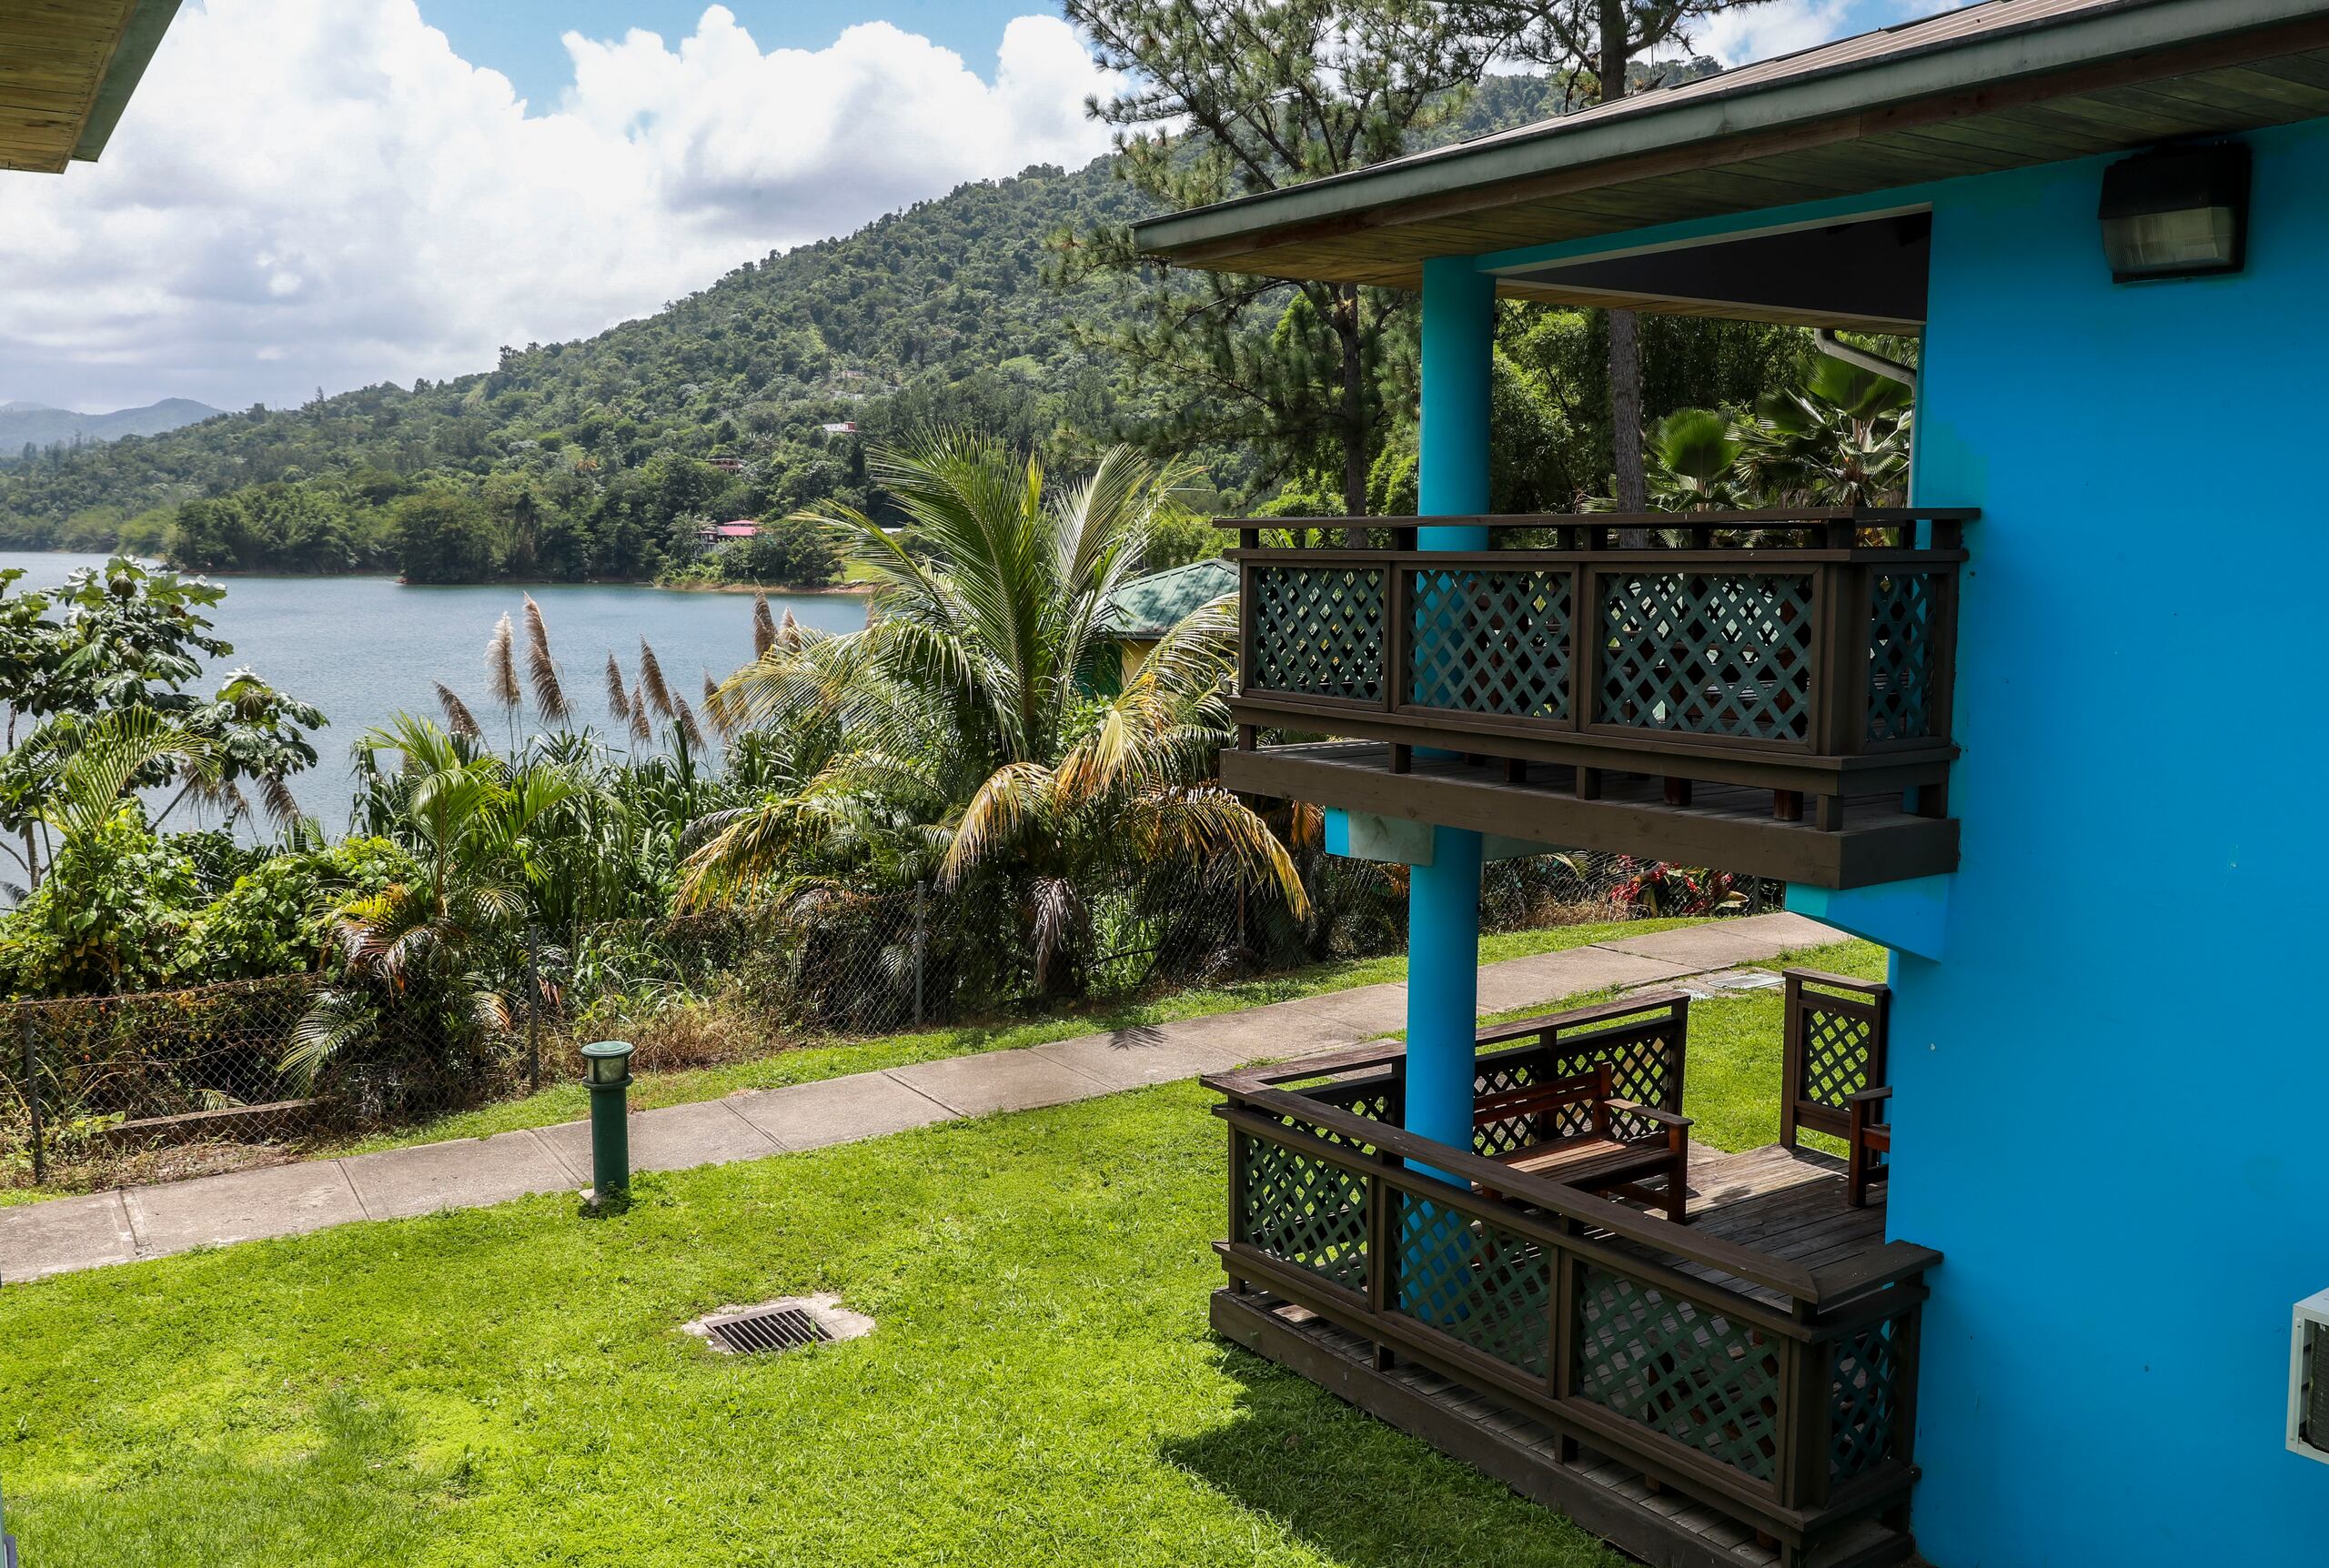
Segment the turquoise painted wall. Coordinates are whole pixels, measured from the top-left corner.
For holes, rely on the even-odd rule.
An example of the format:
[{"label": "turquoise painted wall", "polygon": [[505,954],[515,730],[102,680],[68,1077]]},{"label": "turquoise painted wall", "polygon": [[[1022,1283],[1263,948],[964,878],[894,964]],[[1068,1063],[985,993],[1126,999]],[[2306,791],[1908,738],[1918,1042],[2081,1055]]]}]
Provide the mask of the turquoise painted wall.
[{"label": "turquoise painted wall", "polygon": [[2233,278],[2113,286],[2100,254],[2095,210],[2103,159],[1932,186],[1935,236],[1916,481],[1923,503],[1980,505],[1961,604],[1957,733],[1965,751],[1951,789],[1964,836],[1941,960],[1895,960],[1892,1233],[1943,1251],[1925,1326],[1917,1536],[1941,1568],[2329,1563],[2329,1470],[2284,1450],[2290,1304],[2329,1285],[2329,1186],[2319,1157],[2329,1076],[2321,1001],[2323,914],[2311,889],[2328,859],[2329,508],[2310,481],[2329,358],[2329,122],[2252,136],[2257,156],[2250,268]]}]

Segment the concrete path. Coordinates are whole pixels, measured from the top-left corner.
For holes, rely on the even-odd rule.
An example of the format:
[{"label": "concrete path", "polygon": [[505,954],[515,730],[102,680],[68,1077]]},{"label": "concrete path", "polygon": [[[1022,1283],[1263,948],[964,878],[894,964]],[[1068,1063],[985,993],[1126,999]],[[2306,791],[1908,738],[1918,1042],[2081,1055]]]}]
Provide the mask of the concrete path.
[{"label": "concrete path", "polygon": [[[952,1120],[1069,1102],[1264,1060],[1301,1058],[1404,1028],[1406,987],[1398,983],[1364,987],[1235,1012],[1071,1039],[1032,1048],[982,1053],[634,1113],[630,1135],[635,1169],[673,1170],[819,1148]],[[590,1180],[588,1123],[577,1123],[244,1171],[0,1209],[0,1282],[13,1282],[247,1240],[302,1233],[349,1221],[408,1216],[586,1187]],[[1560,1000],[1583,992],[1679,980],[1840,939],[1841,934],[1799,915],[1777,913],[1636,937],[1484,966],[1478,975],[1482,1015]]]}]

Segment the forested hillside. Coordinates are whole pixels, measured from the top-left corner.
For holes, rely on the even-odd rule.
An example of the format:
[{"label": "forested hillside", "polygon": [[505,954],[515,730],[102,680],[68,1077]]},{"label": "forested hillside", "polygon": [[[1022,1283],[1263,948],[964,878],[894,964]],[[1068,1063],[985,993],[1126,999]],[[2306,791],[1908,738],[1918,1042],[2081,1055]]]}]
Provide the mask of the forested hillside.
[{"label": "forested hillside", "polygon": [[[952,418],[1063,450],[1140,424],[1143,397],[1124,368],[1079,347],[1074,326],[1101,326],[1124,297],[1094,283],[1064,289],[1045,280],[1045,244],[1054,235],[1140,216],[1140,200],[1101,159],[1077,171],[1036,166],[1009,179],[969,185],[838,237],[753,262],[657,313],[580,342],[506,347],[495,369],[444,382],[371,386],[281,411],[257,407],[170,433],[0,459],[0,547],[136,548],[197,570],[400,571],[418,580],[649,578],[691,561],[703,521],[771,517],[832,497],[864,505],[863,446],[923,423]],[[1538,395],[1590,423],[1597,391],[1586,324],[1536,339]],[[1441,135],[1466,136],[1552,113],[1556,96],[1540,78],[1493,77]],[[1243,450],[1195,453],[1226,504],[1264,502],[1284,476],[1262,476]],[[1561,463],[1563,487],[1582,482],[1590,460]],[[1767,373],[1759,353],[1746,378]]]}]

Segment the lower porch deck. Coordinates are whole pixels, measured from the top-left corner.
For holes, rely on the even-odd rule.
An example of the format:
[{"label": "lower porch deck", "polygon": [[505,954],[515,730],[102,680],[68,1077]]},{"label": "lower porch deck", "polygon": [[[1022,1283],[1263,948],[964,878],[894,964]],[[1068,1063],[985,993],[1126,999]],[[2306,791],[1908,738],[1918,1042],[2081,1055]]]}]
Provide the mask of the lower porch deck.
[{"label": "lower porch deck", "polygon": [[1219,1247],[1228,1282],[1211,1307],[1219,1332],[1561,1511],[1628,1552],[1671,1568],[1769,1563],[1776,1568],[1874,1568],[1911,1558],[1914,1412],[1924,1276],[1940,1255],[1886,1235],[1882,1207],[1851,1207],[1840,1160],[1770,1148],[1733,1155],[1699,1146],[1687,1151],[1688,1223],[1675,1221],[1663,1187],[1623,1201],[1534,1173],[1510,1155],[1574,1136],[1558,1100],[1532,1100],[1527,1087],[1614,1079],[1636,1111],[1679,1100],[1683,1004],[1643,997],[1540,1020],[1535,1042],[1477,1056],[1472,1148],[1457,1148],[1406,1131],[1405,1050],[1371,1045],[1289,1066],[1212,1076],[1229,1135],[1230,1233]]},{"label": "lower porch deck", "polygon": [[[1902,1513],[1864,1515],[1846,1522],[1801,1551],[1792,1550],[1719,1504],[1695,1499],[1646,1467],[1573,1437],[1530,1405],[1465,1382],[1464,1371],[1406,1351],[1386,1355],[1370,1338],[1265,1286],[1235,1279],[1211,1301],[1211,1327],[1224,1337],[1321,1385],[1341,1399],[1509,1486],[1658,1568],[1876,1568],[1911,1561],[1915,1545]],[[1773,1146],[1736,1154],[1700,1151],[1689,1181],[1696,1233],[1753,1249],[1769,1259],[1815,1269],[1865,1255],[1883,1245],[1884,1211],[1880,1203],[1854,1210],[1846,1204],[1840,1160]],[[1668,1266],[1715,1286],[1783,1306],[1787,1297],[1709,1264],[1668,1261]]]}]

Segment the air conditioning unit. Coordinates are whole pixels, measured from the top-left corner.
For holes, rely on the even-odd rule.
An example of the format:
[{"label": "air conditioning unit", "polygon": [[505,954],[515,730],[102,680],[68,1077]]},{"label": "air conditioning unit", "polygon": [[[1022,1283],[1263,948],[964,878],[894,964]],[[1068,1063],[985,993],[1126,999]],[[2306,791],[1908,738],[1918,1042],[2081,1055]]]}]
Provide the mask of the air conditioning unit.
[{"label": "air conditioning unit", "polygon": [[2294,1311],[2287,1444],[2292,1452],[2329,1464],[2329,1290],[2298,1302]]}]

